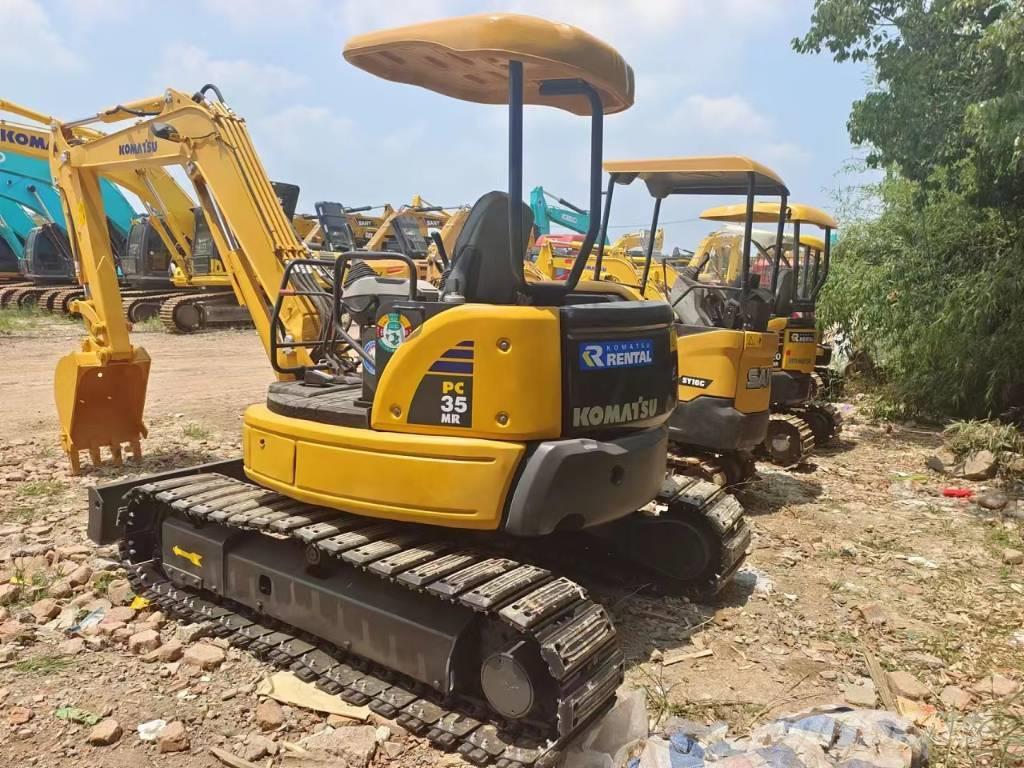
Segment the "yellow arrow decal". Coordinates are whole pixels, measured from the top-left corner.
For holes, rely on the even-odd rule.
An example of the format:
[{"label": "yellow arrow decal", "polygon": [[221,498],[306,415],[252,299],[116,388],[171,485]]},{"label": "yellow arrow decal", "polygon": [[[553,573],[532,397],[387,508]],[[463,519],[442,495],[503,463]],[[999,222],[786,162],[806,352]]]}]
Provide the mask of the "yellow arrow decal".
[{"label": "yellow arrow decal", "polygon": [[187,552],[176,545],[171,549],[172,553],[189,561],[197,568],[201,567],[202,555],[197,553]]}]

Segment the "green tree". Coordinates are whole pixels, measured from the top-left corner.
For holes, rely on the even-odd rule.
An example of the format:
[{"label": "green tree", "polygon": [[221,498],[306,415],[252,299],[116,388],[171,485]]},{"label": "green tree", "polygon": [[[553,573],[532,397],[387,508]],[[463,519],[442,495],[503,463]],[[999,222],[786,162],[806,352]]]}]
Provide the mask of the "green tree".
[{"label": "green tree", "polygon": [[830,52],[837,61],[871,61],[876,81],[864,98],[854,103],[848,126],[853,142],[870,146],[869,164],[898,171],[910,180],[926,185],[934,181],[933,172],[966,160],[976,165],[978,183],[972,186],[981,203],[1024,207],[1024,4],[1019,0],[817,0],[808,33],[792,42],[797,52]]},{"label": "green tree", "polygon": [[887,172],[873,193],[881,211],[861,221],[846,221],[819,311],[823,324],[839,326],[873,357],[883,374],[888,400],[906,415],[977,417],[1016,402],[1006,394],[1020,389],[1024,376],[1020,360],[1024,336],[1024,110],[1024,1],[1004,0],[817,0],[808,33],[793,42],[797,51],[812,53],[828,50],[836,60],[870,61],[876,78],[864,97],[853,104],[848,126],[852,140],[868,148],[868,163]]}]

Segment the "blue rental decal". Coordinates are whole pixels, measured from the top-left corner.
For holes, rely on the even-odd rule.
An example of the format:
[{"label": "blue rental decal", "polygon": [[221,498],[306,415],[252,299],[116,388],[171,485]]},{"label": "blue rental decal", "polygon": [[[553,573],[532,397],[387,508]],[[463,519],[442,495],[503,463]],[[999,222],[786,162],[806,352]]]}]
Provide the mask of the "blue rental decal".
[{"label": "blue rental decal", "polygon": [[376,375],[375,359],[376,341],[374,338],[364,344],[364,349],[372,362],[364,360],[363,365],[366,371],[371,375]]},{"label": "blue rental decal", "polygon": [[579,348],[580,367],[585,370],[601,370],[619,368],[639,367],[652,365],[654,361],[653,348],[653,339],[637,339],[618,341],[593,341],[581,342]]}]

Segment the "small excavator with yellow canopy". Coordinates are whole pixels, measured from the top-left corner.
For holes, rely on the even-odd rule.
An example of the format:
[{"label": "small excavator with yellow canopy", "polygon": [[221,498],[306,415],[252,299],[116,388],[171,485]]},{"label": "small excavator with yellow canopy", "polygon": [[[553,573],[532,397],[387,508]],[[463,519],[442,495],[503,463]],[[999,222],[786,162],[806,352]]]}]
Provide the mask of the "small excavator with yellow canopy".
[{"label": "small excavator with yellow canopy", "polygon": [[[134,590],[167,611],[211,622],[216,634],[354,704],[363,705],[475,763],[512,768],[552,765],[559,750],[613,699],[624,665],[609,615],[580,585],[552,570],[572,553],[604,574],[626,565],[663,589],[715,592],[743,561],[750,537],[738,504],[727,496],[712,510],[690,503],[690,491],[702,481],[666,475],[667,423],[676,403],[676,338],[671,311],[665,302],[634,301],[615,283],[579,279],[598,232],[596,219],[566,281],[530,281],[523,276],[531,214],[522,197],[524,103],[558,108],[590,119],[590,203],[599,208],[604,117],[632,106],[633,71],[613,48],[575,27],[520,15],[483,14],[358,35],[345,45],[345,59],[372,74],[471,102],[509,106],[508,190],[486,193],[475,203],[449,256],[450,270],[439,288],[417,278],[416,264],[406,255],[371,250],[311,257],[282,211],[245,127],[212,85],[191,96],[175,91],[115,107],[79,122],[135,122],[106,136],[83,141],[55,123],[51,161],[71,221],[88,297],[79,306],[89,334],[81,349],[60,361],[55,386],[67,454],[140,442],[149,357],[129,341],[96,182],[107,172],[158,164],[185,167],[231,279],[244,299],[279,381],[243,417],[243,457],[97,487],[91,492],[90,535],[96,542],[118,542]],[[407,266],[403,279],[379,275],[367,264],[396,258]],[[350,336],[345,316],[361,329]]]},{"label": "small excavator with yellow canopy", "polygon": [[[789,191],[780,177],[770,169],[744,156],[716,156],[610,161],[603,165],[609,175],[604,200],[602,235],[607,231],[615,189],[641,179],[654,202],[650,232],[658,231],[662,202],[671,196],[744,196],[747,202],[734,205],[747,233],[745,245],[735,253],[741,271],[734,283],[709,284],[698,279],[708,259],[688,268],[654,263],[655,241],[648,240],[639,280],[638,296],[650,296],[654,274],[662,273],[657,285],[672,306],[678,338],[678,403],[669,421],[670,461],[679,471],[689,472],[726,487],[748,480],[755,473],[752,451],[764,441],[769,422],[769,376],[777,335],[769,326],[770,301],[757,276],[750,271],[752,229],[758,196],[779,197],[784,205]],[[602,238],[598,240],[594,271],[603,271]],[[779,219],[776,238],[781,242],[783,225]]]},{"label": "small excavator with yellow canopy", "polygon": [[[763,450],[774,463],[784,466],[796,465],[818,445],[825,445],[841,433],[842,416],[832,404],[816,401],[816,365],[822,349],[820,332],[816,328],[815,310],[817,299],[828,277],[831,251],[831,235],[839,226],[830,214],[816,207],[800,203],[779,204],[765,201],[755,206],[754,221],[778,221],[781,211],[786,222],[792,226],[788,256],[784,243],[775,246],[770,263],[770,288],[774,298],[774,311],[768,327],[779,333],[779,345],[774,357],[771,388],[772,419]],[[738,222],[745,213],[736,206],[723,206],[703,211],[701,219],[719,222]],[[816,241],[807,241],[801,225],[817,226],[825,236]]]}]

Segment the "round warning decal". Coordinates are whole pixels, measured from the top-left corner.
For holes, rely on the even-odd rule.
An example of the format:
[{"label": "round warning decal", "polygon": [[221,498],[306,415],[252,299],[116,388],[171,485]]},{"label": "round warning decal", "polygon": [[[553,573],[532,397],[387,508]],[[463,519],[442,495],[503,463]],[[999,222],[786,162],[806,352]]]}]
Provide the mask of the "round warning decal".
[{"label": "round warning decal", "polygon": [[377,340],[384,349],[390,352],[395,352],[412,330],[411,322],[404,316],[396,312],[392,312],[382,316],[377,322]]},{"label": "round warning decal", "polygon": [[371,375],[376,375],[375,358],[376,340],[372,339],[364,344],[363,348],[369,357],[369,361],[365,360],[363,362],[364,369]]}]

